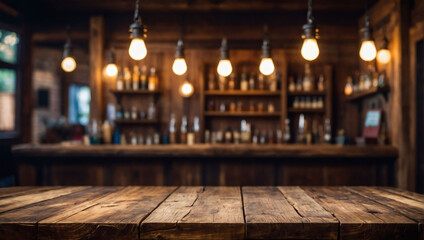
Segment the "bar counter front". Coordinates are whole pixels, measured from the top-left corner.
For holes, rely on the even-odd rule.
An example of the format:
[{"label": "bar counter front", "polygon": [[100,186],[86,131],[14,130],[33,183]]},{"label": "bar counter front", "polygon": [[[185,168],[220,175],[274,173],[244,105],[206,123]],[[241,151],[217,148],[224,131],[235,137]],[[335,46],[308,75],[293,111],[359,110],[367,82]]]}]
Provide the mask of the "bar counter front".
[{"label": "bar counter front", "polygon": [[317,186],[350,185],[361,185],[394,186],[395,180],[394,168],[398,157],[398,150],[391,146],[368,146],[364,147],[354,146],[319,145],[279,145],[225,144],[169,145],[135,146],[127,145],[100,145],[96,146],[66,145],[35,145],[28,144],[15,146],[12,151],[18,165],[19,185],[89,185],[93,186],[130,185],[175,185],[238,186],[313,185]]}]

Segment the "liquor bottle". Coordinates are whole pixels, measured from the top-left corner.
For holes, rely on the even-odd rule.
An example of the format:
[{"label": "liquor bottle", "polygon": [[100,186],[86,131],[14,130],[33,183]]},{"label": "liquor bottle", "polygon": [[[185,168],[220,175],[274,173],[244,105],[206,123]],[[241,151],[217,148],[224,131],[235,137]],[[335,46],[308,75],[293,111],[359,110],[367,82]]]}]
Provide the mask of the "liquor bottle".
[{"label": "liquor bottle", "polygon": [[199,117],[195,116],[193,120],[193,124],[194,138],[194,143],[197,143],[195,144],[201,143],[200,130],[200,121]]},{"label": "liquor bottle", "polygon": [[235,112],[236,110],[236,103],[234,102],[230,102],[229,111],[231,112]]},{"label": "liquor bottle", "polygon": [[252,137],[252,143],[254,144],[258,144],[259,140],[259,130],[255,129],[254,133]]},{"label": "liquor bottle", "polygon": [[249,90],[254,90],[255,88],[255,75],[252,73],[249,79]]},{"label": "liquor bottle", "polygon": [[180,130],[180,143],[185,144],[187,143],[187,129],[188,131],[187,127],[188,125],[187,120],[187,116],[183,116],[182,118]]},{"label": "liquor bottle", "polygon": [[230,77],[228,84],[228,90],[234,90],[235,88],[235,75],[233,74],[231,74]]},{"label": "liquor bottle", "polygon": [[149,146],[153,144],[153,140],[151,135],[149,134],[146,138],[146,145],[150,145]]},{"label": "liquor bottle", "polygon": [[128,67],[125,67],[124,70],[124,80],[125,88],[126,90],[130,90],[131,88],[131,73]]},{"label": "liquor bottle", "polygon": [[123,110],[121,105],[118,104],[116,108],[116,119],[122,119],[124,116]]},{"label": "liquor bottle", "polygon": [[303,109],[306,108],[306,101],[305,97],[301,97],[299,103],[299,108]]},{"label": "liquor bottle", "polygon": [[245,71],[243,71],[241,75],[240,88],[240,90],[245,91],[247,91],[249,87],[248,79],[247,79],[248,77]]},{"label": "liquor bottle", "polygon": [[283,134],[281,129],[277,129],[276,134],[276,143],[278,144],[282,144],[283,142]]},{"label": "liquor bottle", "polygon": [[351,95],[353,92],[353,88],[352,81],[353,81],[351,76],[350,75],[347,79],[347,80],[344,90],[344,94],[347,96]]},{"label": "liquor bottle", "polygon": [[291,75],[289,78],[289,83],[288,88],[289,92],[295,92],[296,90],[296,85],[294,79],[293,75],[292,77]]},{"label": "liquor bottle", "polygon": [[148,90],[150,91],[154,91],[158,89],[158,78],[156,74],[156,70],[153,66],[150,70],[150,74],[148,78]]},{"label": "liquor bottle", "polygon": [[367,90],[371,88],[372,84],[371,78],[370,74],[366,74],[365,76],[364,85],[364,89],[362,90]]},{"label": "liquor bottle", "polygon": [[293,108],[297,108],[295,109],[300,108],[300,104],[299,97],[296,96],[293,102]]},{"label": "liquor bottle", "polygon": [[267,131],[263,130],[260,132],[259,143],[261,144],[265,144],[267,143],[266,138],[266,132]]},{"label": "liquor bottle", "polygon": [[238,112],[242,112],[243,110],[243,102],[242,101],[238,101],[237,104],[236,111]]},{"label": "liquor bottle", "polygon": [[268,108],[267,109],[269,113],[271,113],[275,112],[275,108],[273,102],[270,101],[268,104]]},{"label": "liquor bottle", "polygon": [[305,108],[310,109],[312,108],[312,104],[311,99],[308,95],[308,97],[306,97],[305,104]]},{"label": "liquor bottle", "polygon": [[332,139],[331,127],[330,123],[330,119],[326,118],[325,121],[325,125],[324,127],[325,131],[324,135],[324,139],[326,143],[331,143]]},{"label": "liquor bottle", "polygon": [[233,141],[235,144],[239,144],[240,142],[240,132],[238,130],[234,130],[233,133]]},{"label": "liquor bottle", "polygon": [[317,108],[319,109],[323,109],[324,107],[324,102],[323,97],[319,97],[318,99]]},{"label": "liquor bottle", "polygon": [[265,78],[263,74],[259,74],[258,79],[258,89],[260,90],[264,90],[265,88]]},{"label": "liquor bottle", "polygon": [[317,86],[319,92],[320,90],[321,92],[325,90],[324,76],[322,73],[319,78]]},{"label": "liquor bottle", "polygon": [[317,109],[318,107],[318,102],[316,97],[313,97],[312,99],[311,108],[313,109]]},{"label": "liquor bottle", "polygon": [[289,143],[291,139],[290,123],[290,119],[288,118],[286,118],[285,121],[284,131],[283,138],[284,143]]},{"label": "liquor bottle", "polygon": [[122,70],[122,68],[120,72],[119,70],[119,72],[116,79],[116,90],[118,90],[119,91],[124,89],[124,74]]},{"label": "liquor bottle", "polygon": [[136,145],[137,144],[137,140],[136,136],[134,132],[130,132],[130,136],[129,134],[130,138],[130,144],[132,145]]},{"label": "liquor bottle", "polygon": [[223,143],[224,141],[224,132],[222,130],[218,130],[216,133],[216,143]]},{"label": "liquor bottle", "polygon": [[145,143],[144,136],[141,132],[138,137],[138,143],[139,145],[143,145]]},{"label": "liquor bottle", "polygon": [[143,65],[142,68],[140,79],[140,89],[145,90],[149,89],[148,88],[148,81],[147,77],[148,79],[147,72],[147,66]]},{"label": "liquor bottle", "polygon": [[165,144],[169,144],[169,136],[168,131],[164,131],[163,135],[162,136],[162,143]]},{"label": "liquor bottle", "polygon": [[314,89],[314,81],[310,66],[310,64],[309,63],[305,63],[305,71],[303,81],[303,91],[308,92],[313,91]]},{"label": "liquor bottle", "polygon": [[386,80],[386,72],[384,69],[379,76],[378,83],[378,87],[382,88],[383,87],[385,86]]},{"label": "liquor bottle", "polygon": [[312,122],[312,143],[316,144],[317,143],[319,142],[319,136],[318,127],[318,123],[317,119],[313,119]]},{"label": "liquor bottle", "polygon": [[156,108],[153,102],[152,101],[149,105],[147,113],[147,118],[150,120],[152,120],[156,118]]},{"label": "liquor bottle", "polygon": [[130,119],[131,118],[131,114],[129,110],[125,109],[127,110],[124,110],[124,119]]},{"label": "liquor bottle", "polygon": [[225,143],[231,143],[232,141],[232,131],[230,127],[229,126],[226,130],[224,136],[225,134]]},{"label": "liquor bottle", "polygon": [[297,137],[296,142],[299,143],[304,143],[305,141],[305,134],[304,130],[305,126],[305,118],[303,114],[300,114],[299,117],[299,121]]},{"label": "liquor bottle", "polygon": [[208,77],[208,90],[215,90],[216,88],[215,77],[213,73],[210,73]]},{"label": "liquor bottle", "polygon": [[131,118],[132,120],[136,120],[138,116],[137,108],[134,106],[132,106],[131,111]]},{"label": "liquor bottle", "polygon": [[210,144],[211,143],[212,144],[216,144],[217,142],[217,134],[214,130],[211,134]]},{"label": "liquor bottle", "polygon": [[169,140],[170,144],[176,144],[177,140],[176,142],[176,123],[175,114],[172,113],[170,117],[169,130]]},{"label": "liquor bottle", "polygon": [[296,83],[296,91],[300,92],[301,90],[302,92],[302,84],[303,86],[302,81],[302,76],[300,75],[298,75]]},{"label": "liquor bottle", "polygon": [[204,133],[204,143],[211,143],[211,135],[210,130],[206,129]]},{"label": "liquor bottle", "polygon": [[258,102],[257,107],[257,111],[259,112],[263,112],[264,108],[264,107],[262,102]]},{"label": "liquor bottle", "polygon": [[157,132],[155,132],[153,136],[153,144],[157,145],[160,144],[160,134]]},{"label": "liquor bottle", "polygon": [[132,85],[132,89],[135,90],[139,90],[140,74],[140,70],[138,66],[136,65],[135,64],[133,68]]},{"label": "liquor bottle", "polygon": [[218,84],[219,86],[219,90],[222,91],[226,90],[226,77],[222,76],[219,76],[219,80]]},{"label": "liquor bottle", "polygon": [[275,70],[274,72],[268,79],[268,89],[271,91],[277,91],[277,81],[278,83],[277,79],[278,79],[277,73]]},{"label": "liquor bottle", "polygon": [[125,134],[121,133],[120,136],[120,144],[122,145],[126,145],[127,143],[126,137]]},{"label": "liquor bottle", "polygon": [[112,141],[112,130],[111,125],[110,125],[108,120],[105,120],[102,126],[103,138],[103,143],[108,144],[110,144]]},{"label": "liquor bottle", "polygon": [[242,120],[241,123],[241,139],[241,143],[250,143],[251,139],[251,130],[250,125],[246,120]]},{"label": "liquor bottle", "polygon": [[113,137],[113,144],[120,144],[120,132],[118,128],[116,127],[115,126]]},{"label": "liquor bottle", "polygon": [[195,135],[193,127],[189,127],[189,129],[187,135],[187,145],[194,145],[195,141]]}]

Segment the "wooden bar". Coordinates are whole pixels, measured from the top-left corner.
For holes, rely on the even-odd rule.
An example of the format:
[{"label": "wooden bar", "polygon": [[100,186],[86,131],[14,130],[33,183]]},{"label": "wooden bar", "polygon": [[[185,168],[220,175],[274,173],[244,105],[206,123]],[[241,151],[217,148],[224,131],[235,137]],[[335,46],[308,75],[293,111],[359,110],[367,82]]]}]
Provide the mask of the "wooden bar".
[{"label": "wooden bar", "polygon": [[[9,211],[0,213],[0,239],[191,239],[351,239],[371,239],[375,240],[396,239],[423,239],[424,195],[417,194],[392,188],[368,187],[200,187],[62,187],[57,191],[38,187],[6,190],[19,193],[28,192],[28,195],[8,196],[4,198],[3,207]],[[37,193],[31,191],[47,192],[48,198],[39,198]],[[35,199],[32,201],[23,201],[23,199]],[[26,203],[16,205],[18,201]]]}]

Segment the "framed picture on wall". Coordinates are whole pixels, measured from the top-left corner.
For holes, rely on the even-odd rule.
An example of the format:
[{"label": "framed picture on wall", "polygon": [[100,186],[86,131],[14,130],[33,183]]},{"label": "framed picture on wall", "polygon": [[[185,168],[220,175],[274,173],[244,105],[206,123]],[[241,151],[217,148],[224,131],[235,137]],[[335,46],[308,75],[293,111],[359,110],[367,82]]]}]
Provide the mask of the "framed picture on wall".
[{"label": "framed picture on wall", "polygon": [[366,113],[365,118],[363,132],[363,137],[366,138],[378,138],[379,136],[381,126],[382,118],[382,110],[380,109],[369,109]]}]

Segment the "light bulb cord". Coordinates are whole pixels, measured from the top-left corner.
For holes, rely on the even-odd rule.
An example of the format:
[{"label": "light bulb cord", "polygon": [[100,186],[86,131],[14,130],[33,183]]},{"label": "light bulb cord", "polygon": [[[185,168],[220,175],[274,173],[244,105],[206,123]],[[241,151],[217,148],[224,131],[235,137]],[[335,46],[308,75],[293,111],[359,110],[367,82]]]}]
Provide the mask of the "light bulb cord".
[{"label": "light bulb cord", "polygon": [[134,16],[134,21],[139,21],[141,22],[139,6],[140,4],[140,0],[136,0],[136,4]]},{"label": "light bulb cord", "polygon": [[312,12],[313,11],[312,6],[312,0],[308,0],[308,8],[307,17],[307,21],[308,23],[312,23],[314,22],[314,18]]}]

